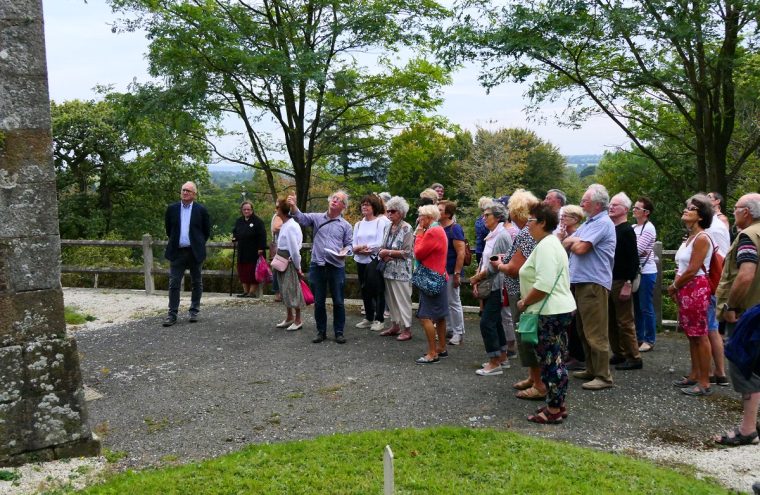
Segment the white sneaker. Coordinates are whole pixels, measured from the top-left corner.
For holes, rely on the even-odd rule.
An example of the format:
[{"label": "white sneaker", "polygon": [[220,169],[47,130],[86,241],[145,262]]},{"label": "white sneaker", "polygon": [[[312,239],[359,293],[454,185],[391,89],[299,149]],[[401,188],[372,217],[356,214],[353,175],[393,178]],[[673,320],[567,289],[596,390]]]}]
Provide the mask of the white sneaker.
[{"label": "white sneaker", "polygon": [[448,342],[451,345],[461,345],[463,342],[462,334],[454,334]]},{"label": "white sneaker", "polygon": [[363,320],[354,326],[357,328],[370,328],[372,325],[374,323],[366,319],[363,319]]},{"label": "white sneaker", "polygon": [[290,326],[290,325],[294,323],[294,320],[287,320],[287,319],[275,325],[277,329],[278,328],[286,328]]},{"label": "white sneaker", "polygon": [[371,331],[375,331],[376,332],[384,330],[384,322],[375,321],[371,324],[370,329]]},{"label": "white sneaker", "polygon": [[390,312],[387,310],[384,311],[384,316],[385,318],[389,318],[390,316]]}]

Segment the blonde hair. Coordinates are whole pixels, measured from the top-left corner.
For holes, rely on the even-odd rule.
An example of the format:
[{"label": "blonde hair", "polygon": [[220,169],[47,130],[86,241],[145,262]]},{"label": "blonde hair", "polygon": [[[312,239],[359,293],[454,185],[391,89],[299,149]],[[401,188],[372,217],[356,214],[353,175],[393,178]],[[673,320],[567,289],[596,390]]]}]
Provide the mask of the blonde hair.
[{"label": "blonde hair", "polygon": [[420,193],[419,197],[422,198],[427,198],[433,200],[436,204],[438,200],[439,199],[438,194],[436,191],[430,188],[427,188]]},{"label": "blonde hair", "polygon": [[576,205],[565,205],[562,210],[563,215],[573,216],[580,222],[584,219],[584,214],[583,210],[580,206]]},{"label": "blonde hair", "polygon": [[537,197],[530,192],[523,189],[517,189],[511,196],[508,203],[509,214],[512,219],[523,222],[527,220],[530,216],[530,210],[538,204],[540,203]]},{"label": "blonde hair", "polygon": [[431,217],[434,221],[438,221],[440,217],[440,212],[437,206],[433,205],[424,205],[418,208],[418,216],[426,216]]}]

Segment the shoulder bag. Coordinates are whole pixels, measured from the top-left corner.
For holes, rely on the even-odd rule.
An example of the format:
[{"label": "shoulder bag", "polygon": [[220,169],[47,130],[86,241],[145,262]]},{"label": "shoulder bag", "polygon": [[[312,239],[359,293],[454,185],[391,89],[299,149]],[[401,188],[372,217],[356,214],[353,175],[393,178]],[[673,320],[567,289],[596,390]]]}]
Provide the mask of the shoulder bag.
[{"label": "shoulder bag", "polygon": [[420,263],[415,270],[412,276],[411,282],[413,286],[418,288],[422,292],[429,297],[439,295],[446,285],[446,277],[432,270]]},{"label": "shoulder bag", "polygon": [[530,313],[526,312],[521,314],[516,330],[520,335],[522,343],[523,342],[534,345],[538,343],[538,322],[539,316],[549,298],[553,292],[564,269],[564,266],[560,271],[550,292],[544,299],[542,304],[537,313]]}]

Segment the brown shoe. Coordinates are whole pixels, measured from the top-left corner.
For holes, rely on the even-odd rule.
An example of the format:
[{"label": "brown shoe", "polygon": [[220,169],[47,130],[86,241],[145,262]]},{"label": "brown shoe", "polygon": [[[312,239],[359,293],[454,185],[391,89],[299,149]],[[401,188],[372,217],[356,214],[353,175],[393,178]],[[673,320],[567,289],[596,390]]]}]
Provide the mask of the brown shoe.
[{"label": "brown shoe", "polygon": [[612,381],[604,380],[596,376],[592,381],[587,382],[582,385],[582,388],[588,390],[600,390],[612,387],[613,385]]},{"label": "brown shoe", "polygon": [[401,334],[396,337],[396,340],[401,341],[407,341],[412,339],[412,334],[410,330],[405,330],[401,332]]}]

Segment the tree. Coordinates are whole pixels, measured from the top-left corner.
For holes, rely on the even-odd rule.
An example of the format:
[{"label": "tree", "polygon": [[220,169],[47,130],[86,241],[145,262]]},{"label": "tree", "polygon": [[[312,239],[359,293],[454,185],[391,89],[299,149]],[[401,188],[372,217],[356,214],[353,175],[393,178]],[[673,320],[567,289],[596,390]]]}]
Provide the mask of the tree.
[{"label": "tree", "polygon": [[466,195],[474,201],[481,196],[499,197],[521,187],[531,190],[535,194],[542,197],[548,189],[563,187],[563,175],[566,164],[565,159],[553,145],[544,141],[531,131],[523,129],[501,129],[494,132],[480,128],[476,133],[473,145],[468,156],[457,165],[459,183]]},{"label": "tree", "polygon": [[[485,0],[466,0],[459,11],[457,24],[439,35],[441,42],[448,45],[444,54],[450,63],[465,59],[479,59],[484,65],[483,84],[490,88],[507,80],[530,81],[529,96],[535,106],[567,96],[566,124],[576,125],[592,114],[603,114],[624,131],[639,151],[656,165],[660,172],[677,188],[726,191],[747,161],[760,147],[760,133],[755,126],[737,141],[735,134],[737,124],[736,75],[756,46],[758,39],[757,22],[760,4],[755,0],[695,0],[691,2],[675,2],[671,0],[643,0],[635,3],[618,0],[560,0],[552,2],[514,2],[498,10]],[[666,149],[642,136],[646,133],[678,142],[688,152],[693,163],[693,173],[682,175],[670,167]],[[679,120],[684,133],[673,133],[672,122],[661,120],[663,110]]]},{"label": "tree", "polygon": [[[54,159],[59,200],[60,229],[62,236],[72,238],[101,238],[112,232],[130,238],[138,238],[144,233],[163,235],[163,210],[168,202],[177,200],[180,185],[187,180],[195,180],[201,187],[209,181],[204,162],[208,157],[204,142],[190,137],[202,129],[201,125],[186,114],[153,107],[149,93],[138,94],[106,93],[103,100],[51,102]],[[192,128],[193,132],[184,132],[183,128]]]},{"label": "tree", "polygon": [[452,136],[434,122],[421,122],[406,129],[392,140],[389,150],[390,164],[388,174],[388,189],[392,194],[416,199],[421,191],[427,188],[434,182],[442,183],[446,189],[446,197],[454,199],[461,198],[462,184],[457,180],[455,170],[456,164],[468,154],[472,139],[469,133],[455,132]]},{"label": "tree", "polygon": [[[277,198],[276,173],[294,178],[300,208],[306,206],[314,166],[376,144],[358,139],[371,136],[377,130],[390,130],[411,121],[440,103],[438,88],[449,81],[448,71],[426,60],[419,52],[426,44],[427,24],[441,20],[447,13],[436,2],[299,0],[259,0],[251,2],[227,0],[110,0],[115,10],[138,16],[121,24],[124,29],[145,28],[151,41],[148,56],[152,75],[162,78],[184,108],[215,119],[233,116],[242,126],[246,144],[239,152],[227,152],[208,141],[215,153],[223,159],[257,168],[265,172],[272,197]],[[404,48],[411,56],[406,64],[394,63],[390,55]],[[290,167],[279,167],[276,160],[287,155]]]}]

